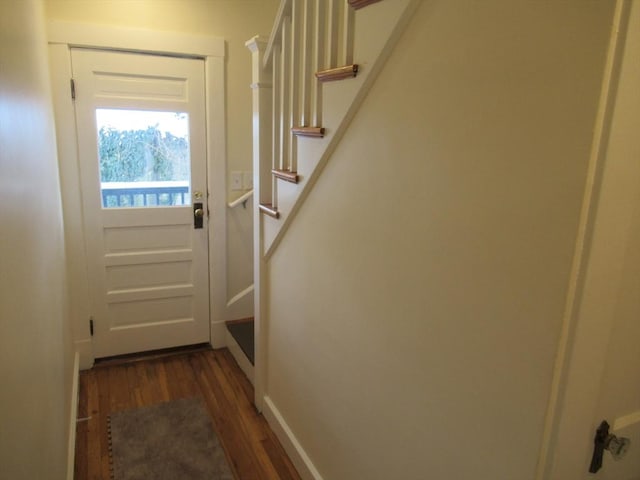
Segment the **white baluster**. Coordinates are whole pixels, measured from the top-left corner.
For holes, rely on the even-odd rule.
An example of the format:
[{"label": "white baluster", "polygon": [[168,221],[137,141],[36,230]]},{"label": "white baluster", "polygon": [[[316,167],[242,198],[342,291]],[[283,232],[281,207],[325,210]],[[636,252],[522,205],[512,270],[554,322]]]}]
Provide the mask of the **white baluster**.
[{"label": "white baluster", "polygon": [[301,36],[302,44],[300,62],[300,114],[299,112],[300,123],[293,126],[312,126],[311,121],[311,85],[314,72],[311,71],[313,54],[313,40],[312,36],[315,10],[314,5],[316,0],[300,0],[304,5],[304,10],[302,16],[302,21]]},{"label": "white baluster", "polygon": [[350,65],[354,63],[353,59],[355,24],[355,13],[353,9],[345,0],[342,5],[343,9],[342,22],[342,34],[341,39],[342,43],[341,48],[341,56],[343,60],[343,65]]},{"label": "white baluster", "polygon": [[326,0],[316,0],[312,38],[314,39],[313,45],[313,49],[311,89],[311,95],[312,99],[311,103],[312,113],[311,126],[322,126],[322,90],[319,82],[313,73],[325,69],[324,58],[327,43],[326,30],[326,26],[327,4]]},{"label": "white baluster", "polygon": [[296,161],[297,145],[295,136],[291,133],[291,129],[297,125],[299,121],[300,87],[300,65],[302,42],[302,29],[303,23],[302,16],[304,12],[302,0],[296,0],[292,2],[291,23],[291,33],[290,37],[291,47],[291,61],[289,73],[290,77],[289,92],[289,108],[287,121],[288,159],[286,169],[292,171],[296,170]]},{"label": "white baluster", "polygon": [[291,18],[286,16],[283,20],[281,34],[281,45],[282,51],[281,55],[280,94],[280,116],[276,121],[280,122],[281,154],[281,161],[279,167],[281,169],[287,169],[289,164],[291,137],[289,122],[291,78],[290,76],[291,66]]},{"label": "white baluster", "polygon": [[339,28],[340,24],[339,20],[340,14],[340,6],[345,0],[328,0],[327,16],[326,43],[327,46],[326,51],[327,57],[325,63],[325,69],[338,67]]},{"label": "white baluster", "polygon": [[281,125],[280,118],[282,117],[281,92],[281,86],[282,78],[281,65],[282,59],[281,52],[281,48],[275,48],[272,52],[272,82],[273,86],[272,103],[273,118],[272,139],[272,169],[280,169],[283,162],[282,151]]}]

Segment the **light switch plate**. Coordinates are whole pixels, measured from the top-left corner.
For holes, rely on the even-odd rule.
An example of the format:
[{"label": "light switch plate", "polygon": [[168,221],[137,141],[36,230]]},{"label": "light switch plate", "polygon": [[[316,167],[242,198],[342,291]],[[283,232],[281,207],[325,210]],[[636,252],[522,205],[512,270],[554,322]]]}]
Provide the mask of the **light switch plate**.
[{"label": "light switch plate", "polygon": [[249,190],[253,188],[253,173],[250,171],[247,171],[243,172],[243,187],[245,190]]},{"label": "light switch plate", "polygon": [[230,187],[232,191],[238,191],[243,189],[242,184],[242,172],[238,171],[232,171],[231,174],[231,187]]}]

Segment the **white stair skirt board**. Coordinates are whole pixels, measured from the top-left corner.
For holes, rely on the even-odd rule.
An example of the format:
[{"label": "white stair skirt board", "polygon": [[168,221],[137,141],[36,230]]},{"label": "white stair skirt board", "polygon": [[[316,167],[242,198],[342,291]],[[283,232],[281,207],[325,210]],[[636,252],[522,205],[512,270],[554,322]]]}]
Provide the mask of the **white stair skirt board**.
[{"label": "white stair skirt board", "polygon": [[263,399],[263,413],[269,425],[276,435],[303,480],[324,480],[320,474],[303,448],[293,433],[277,408],[269,397],[265,396]]},{"label": "white stair skirt board", "polygon": [[227,331],[225,327],[226,335],[226,345],[228,349],[236,361],[253,386],[254,382],[254,367],[244,353],[239,345],[228,330]]}]

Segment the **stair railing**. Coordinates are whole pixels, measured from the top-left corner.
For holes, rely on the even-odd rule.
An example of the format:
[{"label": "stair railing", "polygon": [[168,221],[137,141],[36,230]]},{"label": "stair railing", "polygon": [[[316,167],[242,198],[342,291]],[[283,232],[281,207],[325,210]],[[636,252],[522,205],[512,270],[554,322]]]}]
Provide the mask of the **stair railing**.
[{"label": "stair railing", "polygon": [[[356,76],[358,69],[354,56],[356,11],[382,0],[281,0],[270,39],[255,37],[246,44],[252,53],[253,89],[254,252],[255,404],[260,412],[263,407],[266,383],[267,334],[269,317],[268,262],[273,251],[300,205],[326,163],[396,42],[402,30],[419,4],[421,0],[396,0],[374,12],[359,15],[358,56],[368,66],[347,92],[347,101],[342,103],[337,91],[322,91],[322,83]],[[321,145],[300,144],[300,151],[306,153],[301,166],[302,182],[298,183],[298,136],[323,137],[325,132],[323,125],[330,118],[332,123]],[[282,213],[278,209],[278,185],[281,189]],[[298,184],[293,187],[280,181]],[[323,101],[327,110],[323,113]]]},{"label": "stair railing", "polygon": [[316,73],[353,64],[354,12],[348,3],[361,0],[282,0],[270,38],[255,37],[246,44],[252,53],[253,137],[254,205],[254,280],[256,357],[255,388],[255,401],[257,409],[262,410],[266,374],[264,356],[266,351],[265,336],[260,334],[266,314],[266,297],[263,288],[266,283],[266,271],[261,213],[279,219],[277,189],[280,180],[297,183],[297,135],[322,137],[322,78]]},{"label": "stair railing", "polygon": [[263,213],[277,217],[277,181],[282,180],[297,183],[297,149],[296,136],[322,136],[322,98],[321,79],[315,73],[353,63],[353,53],[355,14],[348,0],[283,0],[280,5],[272,32],[263,53],[258,51],[263,40],[254,39],[254,87],[260,85],[271,90],[269,112],[263,109],[253,114],[262,117],[270,115],[271,122],[260,121],[260,126],[269,129],[271,139],[270,154],[261,158],[261,170],[270,170],[268,181],[266,175],[259,175],[265,182],[259,187],[263,194],[259,198]]}]

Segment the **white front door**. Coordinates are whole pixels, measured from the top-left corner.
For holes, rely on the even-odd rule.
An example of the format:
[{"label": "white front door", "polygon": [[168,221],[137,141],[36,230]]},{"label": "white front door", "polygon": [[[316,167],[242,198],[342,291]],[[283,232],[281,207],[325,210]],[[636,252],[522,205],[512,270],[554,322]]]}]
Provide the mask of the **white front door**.
[{"label": "white front door", "polygon": [[92,309],[94,354],[96,358],[204,342],[209,342],[208,252],[204,64],[203,60],[72,48],[72,64],[76,96],[75,104],[91,309]]}]

